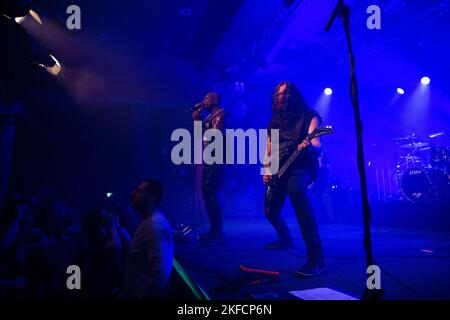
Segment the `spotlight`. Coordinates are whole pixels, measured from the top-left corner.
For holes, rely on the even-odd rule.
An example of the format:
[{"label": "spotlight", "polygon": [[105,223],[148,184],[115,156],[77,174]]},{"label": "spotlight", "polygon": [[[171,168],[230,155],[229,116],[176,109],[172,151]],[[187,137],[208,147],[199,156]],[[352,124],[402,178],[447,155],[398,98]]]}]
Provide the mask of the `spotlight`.
[{"label": "spotlight", "polygon": [[16,23],[20,24],[24,21],[26,16],[21,16],[23,17],[16,17],[15,19]]},{"label": "spotlight", "polygon": [[327,95],[331,95],[332,93],[332,89],[330,88],[326,88],[324,91],[325,94]]},{"label": "spotlight", "polygon": [[38,64],[39,66],[43,68],[49,73],[55,76],[56,76],[61,72],[62,68],[60,63],[53,55],[49,54],[49,57],[53,60],[54,64],[52,67],[49,67],[43,64]]},{"label": "spotlight", "polygon": [[40,17],[35,11],[31,10],[29,10],[28,14],[24,16],[20,17],[15,17],[14,19],[16,23],[21,24],[28,18],[30,17],[31,18],[34,20],[33,23],[36,22],[41,26],[43,25],[42,21]]},{"label": "spotlight", "polygon": [[397,93],[401,95],[402,95],[406,92],[401,88],[397,88]]},{"label": "spotlight", "polygon": [[428,85],[430,82],[430,78],[425,76],[426,77],[422,77],[421,79],[421,83],[424,85]]}]

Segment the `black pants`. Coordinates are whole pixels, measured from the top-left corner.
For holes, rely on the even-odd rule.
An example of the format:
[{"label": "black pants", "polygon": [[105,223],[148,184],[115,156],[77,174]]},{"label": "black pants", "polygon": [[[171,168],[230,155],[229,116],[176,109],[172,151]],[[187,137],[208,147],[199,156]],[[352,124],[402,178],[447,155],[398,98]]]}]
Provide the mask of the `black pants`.
[{"label": "black pants", "polygon": [[272,197],[268,198],[266,193],[265,204],[265,216],[274,228],[282,241],[293,241],[288,227],[281,213],[287,195],[288,195],[295,212],[302,236],[306,244],[308,257],[323,257],[322,245],[317,225],[313,207],[307,194],[307,188],[311,181],[311,176],[308,172],[301,170],[293,170],[286,179],[275,192]]},{"label": "black pants", "polygon": [[201,187],[206,209],[210,222],[210,226],[209,233],[214,236],[221,237],[223,230],[223,224],[222,209],[218,197],[218,192],[223,185],[224,177],[224,171],[222,166],[217,164],[209,165],[205,164],[203,169],[202,178],[202,182]]}]

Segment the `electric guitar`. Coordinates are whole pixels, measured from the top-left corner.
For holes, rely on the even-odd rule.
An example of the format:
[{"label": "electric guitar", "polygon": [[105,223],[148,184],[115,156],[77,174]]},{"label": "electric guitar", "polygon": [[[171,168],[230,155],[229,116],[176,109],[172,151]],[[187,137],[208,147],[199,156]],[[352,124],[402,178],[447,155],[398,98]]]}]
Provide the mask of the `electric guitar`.
[{"label": "electric guitar", "polygon": [[[267,190],[267,195],[270,196],[273,192],[279,188],[280,182],[286,172],[290,167],[295,160],[296,160],[303,150],[297,148],[289,157],[283,165],[278,171],[277,173],[271,176],[271,180],[266,184]],[[306,140],[311,141],[312,139],[320,137],[326,135],[333,134],[334,130],[332,126],[324,126],[322,127],[318,127],[313,130],[313,132],[307,135]]]}]

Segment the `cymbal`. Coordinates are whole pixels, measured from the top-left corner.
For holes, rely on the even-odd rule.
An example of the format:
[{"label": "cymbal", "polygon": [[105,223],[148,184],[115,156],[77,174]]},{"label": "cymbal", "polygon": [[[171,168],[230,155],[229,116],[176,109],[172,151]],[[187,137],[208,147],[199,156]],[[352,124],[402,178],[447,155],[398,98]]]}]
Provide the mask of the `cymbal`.
[{"label": "cymbal", "polygon": [[429,138],[435,138],[440,137],[447,134],[445,133],[447,132],[439,132],[437,133],[431,134],[430,133]]},{"label": "cymbal", "polygon": [[423,157],[413,156],[400,156],[401,159],[403,159],[411,161],[423,161],[424,159]]},{"label": "cymbal", "polygon": [[401,145],[397,148],[406,149],[419,149],[427,147],[429,147],[429,143],[427,142],[411,142],[413,143],[409,143],[402,145]]},{"label": "cymbal", "polygon": [[408,141],[417,139],[418,138],[414,135],[408,135],[410,136],[398,137],[394,137],[392,140],[397,142]]}]

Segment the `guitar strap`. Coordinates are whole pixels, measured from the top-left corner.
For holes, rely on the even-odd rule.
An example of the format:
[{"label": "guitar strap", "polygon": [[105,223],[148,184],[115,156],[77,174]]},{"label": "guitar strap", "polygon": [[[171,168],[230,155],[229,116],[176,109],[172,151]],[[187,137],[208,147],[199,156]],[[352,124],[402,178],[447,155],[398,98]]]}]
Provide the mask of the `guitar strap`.
[{"label": "guitar strap", "polygon": [[295,128],[293,137],[293,141],[297,144],[298,144],[302,141],[298,141],[300,137],[302,130],[304,122],[304,112],[299,118],[297,121]]},{"label": "guitar strap", "polygon": [[[302,130],[304,122],[304,119],[305,117],[303,113],[298,119],[295,126],[294,133],[292,137],[293,144],[291,146],[292,149],[296,149],[298,144],[301,143],[297,140],[299,140]],[[281,167],[282,167],[286,164],[284,163]],[[283,170],[282,168],[281,170]]]}]

